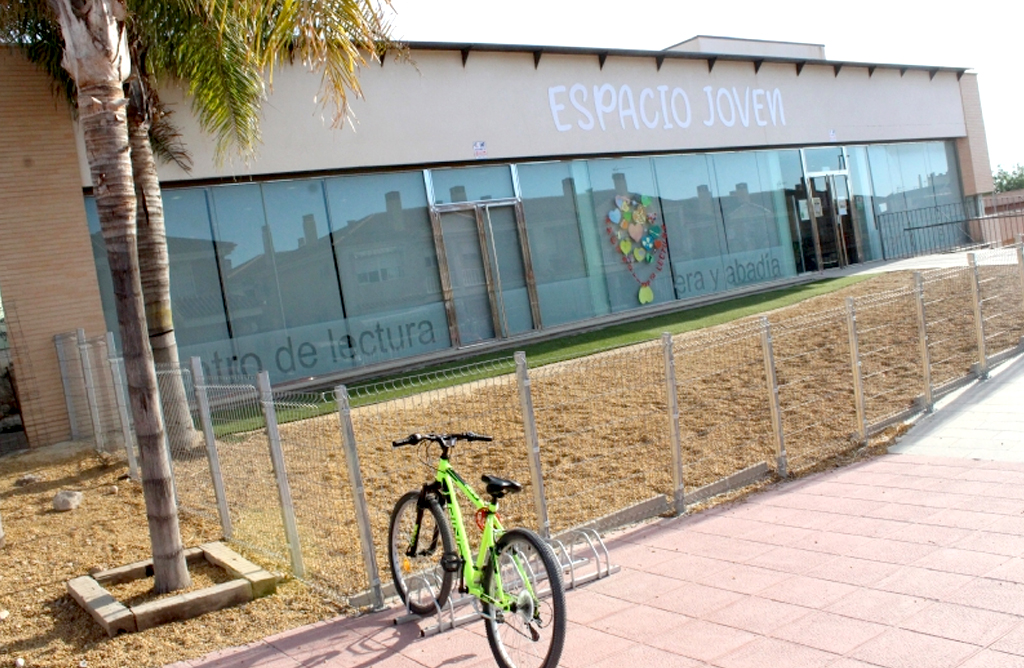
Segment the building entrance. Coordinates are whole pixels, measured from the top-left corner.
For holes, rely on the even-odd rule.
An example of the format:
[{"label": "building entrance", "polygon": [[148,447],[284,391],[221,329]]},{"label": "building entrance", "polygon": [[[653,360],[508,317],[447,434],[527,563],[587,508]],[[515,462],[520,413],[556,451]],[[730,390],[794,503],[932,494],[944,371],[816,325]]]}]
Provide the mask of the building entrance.
[{"label": "building entrance", "polygon": [[858,232],[856,228],[851,202],[848,176],[844,173],[815,175],[807,179],[811,205],[810,213],[817,239],[819,264],[820,268],[844,267],[862,261]]},{"label": "building entrance", "polygon": [[539,313],[529,256],[518,203],[480,203],[438,206],[438,217],[443,247],[442,279],[452,336],[459,347],[531,331],[539,326]]}]

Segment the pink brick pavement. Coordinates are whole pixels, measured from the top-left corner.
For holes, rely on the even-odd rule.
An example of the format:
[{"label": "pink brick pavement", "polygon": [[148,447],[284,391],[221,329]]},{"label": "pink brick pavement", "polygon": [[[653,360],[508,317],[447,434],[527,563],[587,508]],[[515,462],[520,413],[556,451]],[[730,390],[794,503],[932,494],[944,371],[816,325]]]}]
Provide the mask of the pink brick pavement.
[{"label": "pink brick pavement", "polygon": [[[571,592],[567,598],[570,623],[562,667],[661,666],[739,668],[762,666],[853,668],[871,666],[928,668],[1024,666],[1024,492],[1024,463],[896,454],[784,484],[734,505],[691,516],[657,521],[608,536],[612,557],[622,572]],[[495,665],[479,622],[433,638],[419,638],[417,625],[393,626],[396,609],[355,619],[339,618],[270,637],[251,645],[176,664],[174,668],[293,667],[466,668]]]}]

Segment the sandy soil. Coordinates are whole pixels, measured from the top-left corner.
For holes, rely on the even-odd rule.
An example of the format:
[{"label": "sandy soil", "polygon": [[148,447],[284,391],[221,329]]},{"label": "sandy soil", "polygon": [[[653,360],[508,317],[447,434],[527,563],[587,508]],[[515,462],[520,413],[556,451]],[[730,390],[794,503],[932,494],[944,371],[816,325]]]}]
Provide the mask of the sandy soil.
[{"label": "sandy soil", "polygon": [[[11,613],[0,622],[0,666],[24,656],[30,666],[65,666],[83,659],[93,666],[158,665],[239,644],[341,612],[324,594],[341,597],[366,589],[344,451],[335,413],[282,425],[281,435],[305,565],[314,588],[287,580],[275,596],[191,621],[108,640],[64,592],[64,582],[93,568],[128,563],[149,556],[142,494],[135,482],[120,480],[125,465],[88,456],[50,467],[20,467],[15,459],[0,461],[0,505],[8,546],[0,551],[0,609]],[[871,425],[911,407],[924,390],[916,304],[909,274],[884,274],[838,292],[765,314],[770,322],[785,446],[790,472],[808,471],[865,452],[856,436],[862,421]],[[550,522],[555,532],[673,490],[664,352],[660,341],[530,370],[530,375]],[[391,506],[401,493],[424,482],[433,459],[411,448],[392,450],[390,440],[412,432],[471,430],[495,436],[495,443],[464,446],[453,461],[471,483],[490,472],[525,482],[525,491],[503,503],[506,525],[536,526],[517,384],[511,375],[355,409],[352,417],[381,572],[388,580],[384,545]],[[760,461],[777,462],[759,317],[710,329],[675,337],[673,345],[685,490],[690,491]],[[218,446],[236,543],[248,557],[277,572],[287,572],[288,563],[274,474],[263,432],[219,437]],[[933,387],[962,376],[977,359],[977,341],[966,271],[931,272],[924,291]],[[222,536],[202,448],[199,443],[175,454],[176,487],[183,506],[182,529],[187,546]],[[1020,283],[1014,267],[982,267],[988,354],[1015,344],[1024,332]],[[855,402],[845,299],[857,297],[856,320],[865,401],[860,419]],[[86,491],[86,503],[71,514],[48,510],[54,492],[66,488]],[[259,414],[254,396],[244,395],[224,421]],[[313,415],[313,397],[289,396],[291,411]],[[23,488],[13,484],[29,468],[44,480]],[[900,430],[893,428],[873,441],[879,448]]]}]

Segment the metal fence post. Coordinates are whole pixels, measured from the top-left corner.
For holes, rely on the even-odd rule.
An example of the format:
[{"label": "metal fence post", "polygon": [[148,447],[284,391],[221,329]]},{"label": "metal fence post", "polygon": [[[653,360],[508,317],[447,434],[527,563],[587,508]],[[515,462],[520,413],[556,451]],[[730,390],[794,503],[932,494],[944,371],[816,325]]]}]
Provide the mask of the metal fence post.
[{"label": "metal fence post", "polygon": [[919,327],[919,346],[921,358],[923,387],[923,411],[930,414],[934,408],[930,364],[930,352],[928,346],[926,313],[925,308],[923,275],[919,272],[914,272],[914,287],[917,315]]},{"label": "metal fence post", "polygon": [[67,356],[64,344],[64,339],[65,335],[59,334],[54,336],[54,340],[65,398],[66,407],[68,414],[72,440],[80,440],[81,434],[71,393],[71,388]]},{"label": "metal fence post", "polygon": [[130,422],[125,390],[122,382],[121,365],[121,360],[116,354],[114,336],[112,332],[108,332],[106,337],[108,356],[108,363],[110,368],[116,404],[129,466],[129,476],[136,481],[140,479],[135,450],[135,445]]},{"label": "metal fence post", "polygon": [[200,357],[190,357],[193,380],[193,387],[207,451],[208,462],[224,538],[229,539],[233,536],[233,531],[223,479],[221,471],[213,426],[210,406]]},{"label": "metal fence post", "polygon": [[1017,264],[1022,293],[1022,307],[1024,307],[1024,234],[1018,234],[1016,248]]},{"label": "metal fence post", "polygon": [[858,439],[862,442],[866,441],[867,437],[864,394],[858,338],[856,326],[856,316],[854,299],[849,296],[846,300],[847,312],[847,319],[854,389],[854,396],[858,433]]},{"label": "metal fence post", "polygon": [[673,341],[671,333],[662,333],[662,341],[666,378],[666,384],[670,437],[672,457],[673,510],[676,515],[682,514],[685,510],[683,462],[681,448],[681,438],[679,420],[680,414],[678,402],[677,381],[674,359]]},{"label": "metal fence post", "polygon": [[100,419],[98,403],[91,365],[90,355],[84,329],[78,328],[76,332],[76,338],[79,351],[86,393],[86,397],[92,424],[96,452],[105,451],[105,442],[102,425]]},{"label": "metal fence post", "polygon": [[539,439],[536,424],[525,352],[517,351],[514,355],[522,416],[532,485],[534,493],[534,502],[538,523],[538,529],[541,536],[546,539],[550,538],[550,527],[540,457]]},{"label": "metal fence post", "polygon": [[357,525],[361,543],[364,565],[369,583],[372,607],[376,610],[384,609],[384,595],[377,563],[371,528],[371,523],[361,471],[351,414],[350,401],[346,386],[338,385],[335,391],[342,441],[349,473]]},{"label": "metal fence post", "polygon": [[985,340],[984,325],[979,273],[975,253],[968,253],[968,262],[971,273],[971,285],[978,351],[978,378],[983,380],[988,377],[988,371],[987,354]]},{"label": "metal fence post", "polygon": [[273,395],[267,371],[261,371],[258,375],[257,380],[261,404],[265,418],[271,457],[279,493],[283,521],[289,548],[293,572],[296,578],[303,578],[305,573],[294,510],[281,443]]},{"label": "metal fence post", "polygon": [[770,324],[767,317],[761,316],[762,333],[761,337],[766,379],[768,387],[770,414],[776,447],[776,466],[778,475],[785,478],[788,474],[788,466],[779,396],[778,384],[774,359],[773,347]]}]

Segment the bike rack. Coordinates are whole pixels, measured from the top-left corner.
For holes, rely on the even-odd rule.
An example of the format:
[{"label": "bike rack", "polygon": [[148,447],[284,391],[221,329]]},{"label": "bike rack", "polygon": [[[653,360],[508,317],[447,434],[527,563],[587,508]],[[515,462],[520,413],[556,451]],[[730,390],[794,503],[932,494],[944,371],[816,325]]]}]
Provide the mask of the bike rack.
[{"label": "bike rack", "polygon": [[[599,532],[592,528],[585,527],[568,531],[554,538],[548,540],[562,567],[566,590],[570,590],[592,581],[602,579],[620,571],[620,566],[611,564],[610,553]],[[577,547],[581,549],[582,555],[577,554]]]},{"label": "bike rack", "polygon": [[[582,528],[569,531],[547,541],[553,550],[562,570],[565,589],[571,590],[593,581],[605,578],[621,570],[620,566],[612,565],[609,551],[599,532],[592,528]],[[436,618],[436,622],[420,629],[420,637],[433,636],[484,618],[477,599],[468,595],[459,595],[453,590],[444,606],[440,606],[435,597],[433,601],[435,611],[431,619]],[[427,573],[410,580],[410,593],[424,589],[432,592],[440,589],[441,580],[436,573]],[[424,621],[429,618],[415,614],[406,606],[405,613],[393,619],[396,625]],[[462,614],[465,607],[471,605],[472,611]],[[420,585],[412,587],[418,579]]]},{"label": "bike rack", "polygon": [[[420,637],[426,637],[436,635],[484,617],[477,608],[476,598],[468,595],[457,595],[453,590],[444,606],[440,606],[431,593],[437,622],[420,630]],[[413,581],[410,581],[410,593],[426,587],[431,592],[440,589],[441,581],[436,573],[421,574],[416,579],[421,581],[420,588],[412,588]],[[412,612],[406,604],[405,613],[395,618],[394,623],[398,625],[427,619]],[[472,605],[474,609],[470,614],[458,616],[458,611],[467,605]],[[432,581],[435,588],[428,588]]]}]

